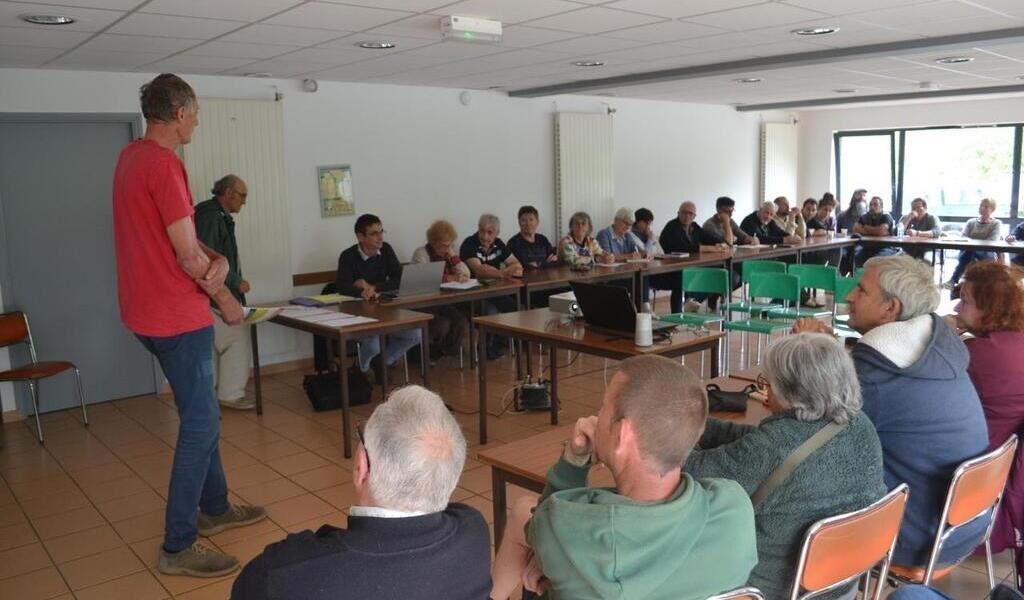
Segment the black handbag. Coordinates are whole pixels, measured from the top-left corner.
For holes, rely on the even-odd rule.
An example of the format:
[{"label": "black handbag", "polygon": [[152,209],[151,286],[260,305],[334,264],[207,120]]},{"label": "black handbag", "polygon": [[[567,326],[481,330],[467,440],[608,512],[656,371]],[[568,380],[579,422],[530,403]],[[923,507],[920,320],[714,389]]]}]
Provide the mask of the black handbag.
[{"label": "black handbag", "polygon": [[748,395],[758,389],[754,384],[749,384],[739,391],[730,392],[724,391],[716,384],[711,383],[706,386],[708,400],[709,412],[730,412],[745,413],[747,409]]},{"label": "black handbag", "polygon": [[[315,411],[319,412],[341,408],[340,383],[337,371],[328,371],[304,376],[303,387]],[[369,403],[372,391],[372,387],[364,376],[355,369],[349,369],[347,375],[350,407]]]}]

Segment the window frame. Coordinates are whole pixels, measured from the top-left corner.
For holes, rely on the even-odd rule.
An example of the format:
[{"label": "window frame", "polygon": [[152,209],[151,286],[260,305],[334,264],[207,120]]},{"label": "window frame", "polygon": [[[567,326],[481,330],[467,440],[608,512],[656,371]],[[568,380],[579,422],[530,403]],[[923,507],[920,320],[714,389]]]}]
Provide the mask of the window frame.
[{"label": "window frame", "polygon": [[[1009,226],[1011,230],[1024,219],[1020,214],[1022,157],[1022,140],[1024,140],[1024,123],[999,123],[993,124],[953,125],[880,129],[837,131],[833,132],[833,145],[836,200],[841,205],[844,192],[841,187],[841,140],[846,137],[888,135],[890,139],[891,183],[891,213],[895,219],[903,215],[904,183],[903,177],[906,151],[906,132],[913,131],[959,129],[996,128],[1010,127],[1014,130],[1013,143],[1012,170],[1009,211],[1009,218],[1004,220]],[[970,217],[936,214],[945,223],[966,222]]]}]

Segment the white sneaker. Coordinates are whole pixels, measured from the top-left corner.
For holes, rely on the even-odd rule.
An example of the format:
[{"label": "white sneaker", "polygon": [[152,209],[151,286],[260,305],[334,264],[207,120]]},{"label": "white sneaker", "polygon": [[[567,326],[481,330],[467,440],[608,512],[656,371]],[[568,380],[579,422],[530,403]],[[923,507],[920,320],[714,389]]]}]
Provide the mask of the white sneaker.
[{"label": "white sneaker", "polygon": [[236,410],[250,410],[255,408],[255,401],[244,397],[233,400],[219,400],[219,404],[224,407],[230,408]]}]

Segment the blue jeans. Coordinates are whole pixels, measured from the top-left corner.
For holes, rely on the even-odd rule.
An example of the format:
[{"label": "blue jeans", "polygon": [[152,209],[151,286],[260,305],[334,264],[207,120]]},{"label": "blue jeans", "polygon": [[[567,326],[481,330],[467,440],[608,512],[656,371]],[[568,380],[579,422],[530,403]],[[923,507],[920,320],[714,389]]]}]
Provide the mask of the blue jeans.
[{"label": "blue jeans", "polygon": [[148,351],[155,355],[172,389],[180,421],[169,487],[165,519],[164,549],[169,552],[177,552],[191,547],[197,536],[197,508],[205,514],[215,516],[225,513],[229,507],[226,481],[219,451],[220,409],[214,394],[212,350],[214,333],[213,326],[170,337],[157,337],[137,336]]},{"label": "blue jeans", "polygon": [[[414,329],[388,334],[384,362],[385,366],[389,366],[403,356],[408,350],[421,343],[421,329]],[[371,360],[380,353],[380,345],[378,336],[364,338],[359,340],[360,344],[359,357],[360,370],[364,372],[369,371]]]},{"label": "blue jeans", "polygon": [[961,250],[958,261],[950,280],[955,284],[959,282],[960,278],[971,263],[976,261],[991,260],[995,260],[995,253],[986,251]]}]

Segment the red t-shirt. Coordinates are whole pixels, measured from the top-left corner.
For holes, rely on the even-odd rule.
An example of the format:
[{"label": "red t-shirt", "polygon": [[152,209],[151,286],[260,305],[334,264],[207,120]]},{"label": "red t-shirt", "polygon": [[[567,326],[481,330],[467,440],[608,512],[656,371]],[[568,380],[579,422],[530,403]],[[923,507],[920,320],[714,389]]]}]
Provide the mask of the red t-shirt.
[{"label": "red t-shirt", "polygon": [[125,147],[120,154],[113,181],[113,212],[115,247],[117,259],[119,304],[122,320],[131,331],[144,336],[168,337],[196,330],[212,325],[209,298],[179,265],[170,239],[166,231],[167,226],[183,218],[192,218],[193,208],[184,166],[174,152],[150,140],[137,140]]}]

